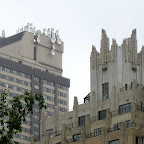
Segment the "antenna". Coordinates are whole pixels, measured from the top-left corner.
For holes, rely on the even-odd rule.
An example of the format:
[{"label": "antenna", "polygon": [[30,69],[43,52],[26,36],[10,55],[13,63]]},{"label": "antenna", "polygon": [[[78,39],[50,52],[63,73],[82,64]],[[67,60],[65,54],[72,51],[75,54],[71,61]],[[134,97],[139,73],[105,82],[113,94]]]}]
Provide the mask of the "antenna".
[{"label": "antenna", "polygon": [[55,51],[55,45],[53,43],[52,47]]},{"label": "antenna", "polygon": [[52,30],[52,34],[51,41],[53,43],[55,43],[56,40],[54,32]]},{"label": "antenna", "polygon": [[52,56],[53,55],[55,55],[55,50],[53,48],[51,51]]},{"label": "antenna", "polygon": [[29,29],[28,25],[27,27],[26,25],[24,28],[24,31],[28,31]]},{"label": "antenna", "polygon": [[5,38],[5,30],[2,30],[2,38]]},{"label": "antenna", "polygon": [[35,33],[36,27],[33,27],[33,33]]},{"label": "antenna", "polygon": [[37,37],[37,42],[40,43],[40,37]]},{"label": "antenna", "polygon": [[39,30],[37,30],[36,33],[37,35],[41,35],[41,31]]},{"label": "antenna", "polygon": [[51,37],[51,31],[48,27],[47,34],[48,35],[46,36]]},{"label": "antenna", "polygon": [[61,39],[57,39],[57,43],[60,44],[62,43],[62,40]]}]

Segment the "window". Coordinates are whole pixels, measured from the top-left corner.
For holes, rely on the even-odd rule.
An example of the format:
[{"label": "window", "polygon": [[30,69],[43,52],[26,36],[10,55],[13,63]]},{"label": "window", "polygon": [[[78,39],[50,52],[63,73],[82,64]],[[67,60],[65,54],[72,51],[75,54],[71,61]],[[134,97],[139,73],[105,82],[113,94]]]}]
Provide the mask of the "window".
[{"label": "window", "polygon": [[73,135],[73,142],[80,141],[80,134],[75,134],[77,135]]},{"label": "window", "polygon": [[27,75],[27,78],[30,79],[31,79],[31,75]]},{"label": "window", "polygon": [[34,115],[34,118],[37,120],[39,120],[39,116]]},{"label": "window", "polygon": [[140,144],[139,137],[136,136],[136,144]]},{"label": "window", "polygon": [[128,113],[126,112],[131,112],[132,108],[132,104],[131,103],[127,103],[129,104],[126,104],[119,106],[119,114]]},{"label": "window", "polygon": [[20,76],[26,78],[26,74],[24,73],[20,73]]},{"label": "window", "polygon": [[49,95],[47,99],[54,102],[55,100],[55,98],[50,96]]},{"label": "window", "polygon": [[16,91],[18,90],[18,87],[16,86],[12,86],[12,89]]},{"label": "window", "polygon": [[35,113],[36,112],[39,112],[39,109],[38,108],[34,108]]},{"label": "window", "polygon": [[39,132],[38,131],[34,131],[34,135],[35,135],[39,136]]},{"label": "window", "polygon": [[52,94],[56,93],[53,91],[55,90],[50,89],[48,89],[48,92]]},{"label": "window", "polygon": [[98,128],[94,130],[94,136],[98,136],[101,135],[101,128]]},{"label": "window", "polygon": [[20,88],[20,91],[24,93],[24,92],[28,91],[26,89],[22,88]]},{"label": "window", "polygon": [[48,82],[47,84],[51,86],[54,86],[54,83],[49,81]]},{"label": "window", "polygon": [[104,111],[99,111],[99,120],[105,119],[106,117],[106,110],[102,110]]},{"label": "window", "polygon": [[13,82],[17,82],[17,78],[14,78],[13,76],[12,80]]},{"label": "window", "polygon": [[47,80],[43,80],[43,84],[47,84]]},{"label": "window", "polygon": [[30,84],[28,81],[27,86],[31,87],[31,82]]},{"label": "window", "polygon": [[34,80],[38,82],[40,81],[39,77],[34,77]]},{"label": "window", "polygon": [[48,131],[50,135],[50,137],[53,137],[53,129],[49,129]]},{"label": "window", "polygon": [[128,85],[126,83],[125,85],[125,90],[129,89],[128,88]]},{"label": "window", "polygon": [[114,141],[110,141],[109,144],[119,144],[119,140],[112,140]]},{"label": "window", "polygon": [[39,89],[39,86],[38,85],[34,85],[35,90],[36,89]]},{"label": "window", "polygon": [[120,130],[121,124],[122,123],[117,123],[117,130]]},{"label": "window", "polygon": [[141,144],[144,144],[144,137],[141,137]]},{"label": "window", "polygon": [[131,120],[126,120],[128,121],[125,121],[127,129],[128,128],[129,128],[131,124],[130,121]]},{"label": "window", "polygon": [[21,135],[21,139],[24,140],[25,140],[25,136],[23,135]]},{"label": "window", "polygon": [[102,84],[102,94],[103,100],[105,100],[109,98],[109,87],[108,83],[104,83],[106,84]]},{"label": "window", "polygon": [[44,95],[43,93],[43,97],[46,101],[47,99],[47,95]]},{"label": "window", "polygon": [[43,91],[47,92],[47,88],[43,87]]},{"label": "window", "polygon": [[85,124],[85,116],[82,116],[78,118],[78,122],[79,126],[81,126]]},{"label": "window", "polygon": [[39,124],[35,123],[34,122],[34,127],[35,127],[39,128]]},{"label": "window", "polygon": [[8,68],[4,68],[4,71],[10,73],[10,69]]},{"label": "window", "polygon": [[54,113],[49,111],[48,112],[48,116],[50,116],[54,115]]},{"label": "window", "polygon": [[0,66],[0,70],[2,70],[2,66]]},{"label": "window", "polygon": [[16,75],[18,75],[18,71],[13,70],[12,73]]}]

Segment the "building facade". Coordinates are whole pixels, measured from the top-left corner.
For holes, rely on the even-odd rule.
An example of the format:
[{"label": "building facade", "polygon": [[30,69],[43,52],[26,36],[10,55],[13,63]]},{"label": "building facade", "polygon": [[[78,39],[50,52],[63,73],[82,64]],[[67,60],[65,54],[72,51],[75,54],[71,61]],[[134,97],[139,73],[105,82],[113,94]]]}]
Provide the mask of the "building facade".
[{"label": "building facade", "polygon": [[[20,95],[29,90],[32,94],[37,93],[41,93],[43,96],[47,105],[47,110],[48,116],[53,115],[54,111],[54,107],[57,106],[59,111],[64,112],[68,111],[69,103],[69,94],[70,80],[62,76],[63,69],[62,68],[62,56],[64,47],[62,46],[64,45],[62,41],[59,42],[54,36],[52,39],[51,35],[46,34],[46,32],[41,33],[39,30],[35,32],[36,31],[28,31],[27,29],[24,31],[22,31],[13,36],[6,38],[1,36],[0,43],[0,91],[2,92],[6,88],[10,90],[9,95],[9,99],[16,95]],[[14,136],[14,140],[19,142],[22,144],[30,144],[30,138],[31,134],[35,135],[35,140],[40,140],[40,126],[41,112],[39,109],[37,101],[35,101],[34,109],[33,115],[27,115],[26,122],[22,124],[22,133]],[[51,33],[56,35],[52,29]]]},{"label": "building facade", "polygon": [[102,35],[100,52],[99,53],[93,45],[90,60],[90,92],[85,99],[85,104],[78,105],[77,97],[74,97],[73,111],[70,111],[66,113],[60,114],[56,106],[54,115],[49,119],[46,112],[42,111],[41,128],[41,141],[37,142],[34,142],[34,136],[31,137],[31,144],[68,144],[72,143],[79,144],[144,144],[144,46],[138,54],[137,52],[137,47],[136,30],[133,30],[130,38],[124,39],[122,45],[120,46],[117,45],[116,40],[112,39],[111,51],[109,45],[109,39],[106,34],[105,30],[102,30]]}]

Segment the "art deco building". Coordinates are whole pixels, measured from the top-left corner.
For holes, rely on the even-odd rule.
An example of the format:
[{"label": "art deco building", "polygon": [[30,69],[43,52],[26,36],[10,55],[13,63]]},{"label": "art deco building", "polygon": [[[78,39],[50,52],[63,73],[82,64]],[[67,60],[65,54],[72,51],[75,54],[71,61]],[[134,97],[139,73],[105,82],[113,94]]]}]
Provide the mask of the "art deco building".
[{"label": "art deco building", "polygon": [[[39,30],[35,32],[31,27],[31,31],[27,31],[29,26],[26,26],[25,29],[26,31],[19,32],[18,34],[5,38],[4,33],[0,40],[0,91],[3,91],[6,87],[10,90],[9,95],[9,99],[14,96],[22,94],[26,91],[29,91],[33,93],[39,93],[43,94],[46,103],[48,108],[47,112],[49,116],[53,115],[54,111],[54,106],[58,106],[58,111],[65,112],[68,110],[69,104],[69,92],[70,80],[62,76],[63,69],[62,68],[62,57],[64,45],[59,38],[58,32],[55,34],[54,31],[48,31],[48,35],[46,35],[46,32],[41,33]],[[39,140],[40,132],[40,125],[41,113],[38,108],[37,101],[35,101],[34,111],[33,115],[27,117],[26,122],[22,124],[23,130],[22,134],[17,134],[14,139],[22,144],[30,144],[30,137],[32,133],[37,141]],[[57,40],[54,36],[57,35]]]},{"label": "art deco building", "polygon": [[56,106],[54,115],[49,119],[46,112],[42,111],[41,128],[41,141],[35,143],[33,135],[31,139],[31,144],[68,144],[72,143],[77,144],[144,144],[144,46],[139,54],[137,51],[137,47],[136,30],[133,30],[130,38],[124,39],[122,44],[120,47],[113,38],[111,48],[110,50],[109,45],[109,39],[106,34],[105,30],[102,30],[102,35],[100,52],[99,53],[93,45],[90,60],[90,94],[85,97],[85,104],[78,105],[77,97],[74,97],[74,101],[73,110],[66,113],[60,114]]}]

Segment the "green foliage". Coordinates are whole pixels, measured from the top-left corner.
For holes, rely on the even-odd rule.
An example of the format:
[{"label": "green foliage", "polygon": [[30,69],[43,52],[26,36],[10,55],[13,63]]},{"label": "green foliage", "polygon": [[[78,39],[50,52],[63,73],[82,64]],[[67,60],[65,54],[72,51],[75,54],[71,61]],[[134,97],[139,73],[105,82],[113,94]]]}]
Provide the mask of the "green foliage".
[{"label": "green foliage", "polygon": [[8,91],[6,90],[7,92],[0,94],[0,144],[11,144],[13,143],[18,144],[17,142],[13,142],[13,135],[18,133],[22,132],[22,123],[26,121],[26,118],[27,114],[31,114],[33,113],[33,109],[34,103],[36,101],[40,102],[38,104],[40,109],[45,108],[47,108],[46,107],[43,96],[41,94],[37,94],[33,95],[31,93],[27,92],[22,95],[18,95],[14,96],[11,100],[8,101]]}]

